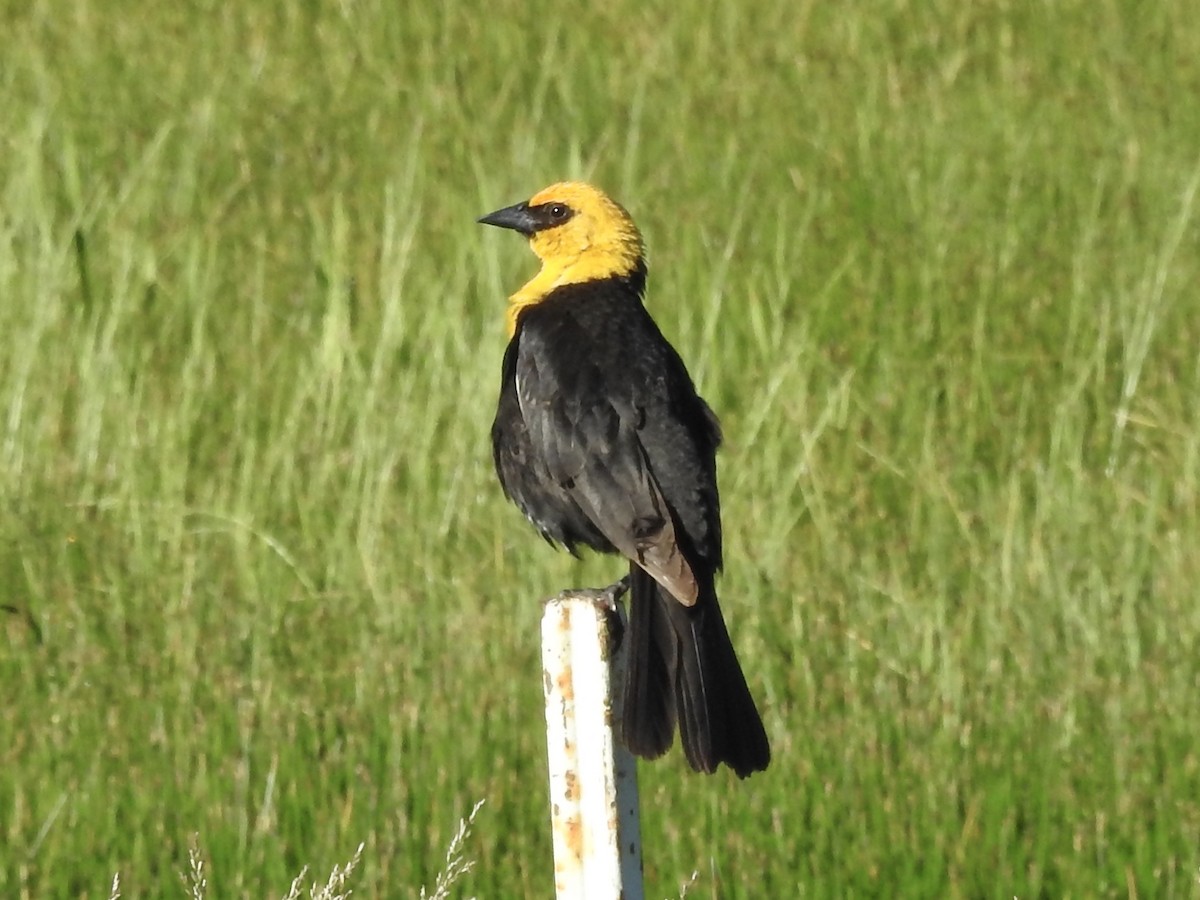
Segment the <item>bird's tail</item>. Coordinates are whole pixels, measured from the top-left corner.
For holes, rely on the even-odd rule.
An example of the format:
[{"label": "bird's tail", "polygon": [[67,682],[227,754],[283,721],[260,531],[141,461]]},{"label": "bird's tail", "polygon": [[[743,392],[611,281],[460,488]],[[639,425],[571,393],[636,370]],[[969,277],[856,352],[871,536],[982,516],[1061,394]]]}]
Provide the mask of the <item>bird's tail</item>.
[{"label": "bird's tail", "polygon": [[766,768],[771,755],[765,730],[736,656],[712,587],[703,592],[694,607],[686,607],[663,591],[656,581],[639,567],[632,564],[629,624],[626,636],[628,659],[623,697],[623,741],[631,752],[652,759],[662,755],[670,747],[677,721],[685,754],[693,770],[712,773],[723,762],[742,778]]}]

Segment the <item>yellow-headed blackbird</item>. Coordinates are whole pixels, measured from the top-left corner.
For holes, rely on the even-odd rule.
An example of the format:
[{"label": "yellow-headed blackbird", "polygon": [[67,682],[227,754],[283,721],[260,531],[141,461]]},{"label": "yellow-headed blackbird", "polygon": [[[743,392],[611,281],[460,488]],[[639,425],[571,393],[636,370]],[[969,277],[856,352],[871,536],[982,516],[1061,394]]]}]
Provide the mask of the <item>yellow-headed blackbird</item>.
[{"label": "yellow-headed blackbird", "polygon": [[574,551],[579,544],[630,559],[629,663],[624,687],[622,740],[633,753],[654,759],[669,749],[677,720],[686,757],[695,771],[712,772],[724,762],[742,778],[769,765],[768,739],[733,648],[718,603],[713,578],[723,562],[715,456],[721,437],[716,417],[696,391],[683,362],[647,312],[642,301],[647,273],[641,236],[627,212],[597,188],[583,183],[561,183],[478,221],[523,233],[542,263],[539,273],[511,297],[508,315],[510,341],[503,359],[501,391],[492,433],[494,464],[504,491],[548,540]]}]

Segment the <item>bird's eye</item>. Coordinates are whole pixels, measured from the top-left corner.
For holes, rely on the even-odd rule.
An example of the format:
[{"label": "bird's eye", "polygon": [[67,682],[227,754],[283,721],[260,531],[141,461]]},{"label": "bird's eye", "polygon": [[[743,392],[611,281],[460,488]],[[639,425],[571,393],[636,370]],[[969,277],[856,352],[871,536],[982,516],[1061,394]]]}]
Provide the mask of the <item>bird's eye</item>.
[{"label": "bird's eye", "polygon": [[550,219],[557,221],[561,221],[567,216],[568,208],[562,204],[555,203],[551,205],[549,211]]}]

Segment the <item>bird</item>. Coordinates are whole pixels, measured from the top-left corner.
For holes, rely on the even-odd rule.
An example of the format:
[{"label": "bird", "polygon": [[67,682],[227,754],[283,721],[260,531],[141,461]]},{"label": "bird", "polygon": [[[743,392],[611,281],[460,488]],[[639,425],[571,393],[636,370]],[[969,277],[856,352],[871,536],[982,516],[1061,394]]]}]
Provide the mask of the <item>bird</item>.
[{"label": "bird", "polygon": [[622,694],[620,740],[634,754],[650,760],[664,755],[673,743],[677,723],[686,762],[697,772],[712,773],[723,763],[742,778],[765,769],[771,758],[768,738],[719,607],[714,577],[722,567],[722,533],[715,456],[722,437],[717,417],[698,393],[681,356],[668,341],[644,305],[647,270],[644,240],[628,211],[600,189],[586,182],[556,182],[524,201],[478,218],[479,223],[513,230],[524,236],[542,265],[536,275],[510,297],[506,315],[509,341],[503,357],[500,394],[491,433],[494,467],[504,493],[549,542],[576,553],[581,546],[629,560],[630,611],[625,636],[628,660]]}]

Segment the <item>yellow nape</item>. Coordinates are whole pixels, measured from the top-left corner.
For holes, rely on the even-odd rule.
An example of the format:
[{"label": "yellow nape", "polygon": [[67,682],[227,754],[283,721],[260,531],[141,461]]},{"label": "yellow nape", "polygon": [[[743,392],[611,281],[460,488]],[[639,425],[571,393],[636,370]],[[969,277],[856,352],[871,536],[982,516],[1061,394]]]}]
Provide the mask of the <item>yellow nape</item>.
[{"label": "yellow nape", "polygon": [[644,254],[642,236],[627,211],[598,188],[583,182],[562,182],[548,187],[534,195],[527,203],[531,207],[560,202],[574,213],[562,224],[536,231],[529,238],[530,247],[543,263],[538,274],[510,297],[507,318],[509,336],[514,335],[519,314],[524,308],[539,302],[557,287],[608,278],[630,276],[641,267]]}]

